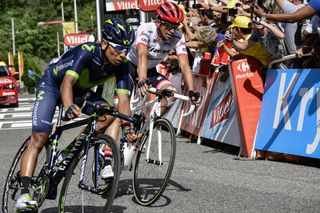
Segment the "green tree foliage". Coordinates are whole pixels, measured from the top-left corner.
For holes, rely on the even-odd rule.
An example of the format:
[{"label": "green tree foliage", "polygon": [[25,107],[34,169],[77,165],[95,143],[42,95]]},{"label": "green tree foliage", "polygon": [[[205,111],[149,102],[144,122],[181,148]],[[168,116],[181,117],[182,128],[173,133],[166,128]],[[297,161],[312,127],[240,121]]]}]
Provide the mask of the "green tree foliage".
[{"label": "green tree foliage", "polygon": [[[63,44],[62,25],[54,25],[50,24],[38,26],[38,22],[43,21],[45,22],[62,19],[61,6],[61,0],[0,0],[0,22],[2,26],[0,29],[0,61],[7,61],[8,52],[12,52],[12,18],[14,18],[15,30],[15,42],[16,52],[21,49],[24,53],[25,73],[30,69],[40,74],[44,72],[45,67],[41,65],[43,61],[49,62],[52,58],[57,56],[57,32],[59,33],[60,43],[60,52],[63,53]],[[77,7],[79,32],[86,32],[95,33],[96,25],[95,0],[77,0]],[[73,0],[63,0],[64,8],[64,15],[65,21],[74,21],[74,4]],[[26,85],[30,83],[30,87],[34,87],[36,83],[25,74],[22,79]],[[15,62],[16,70],[18,70],[17,55],[15,57]]]}]

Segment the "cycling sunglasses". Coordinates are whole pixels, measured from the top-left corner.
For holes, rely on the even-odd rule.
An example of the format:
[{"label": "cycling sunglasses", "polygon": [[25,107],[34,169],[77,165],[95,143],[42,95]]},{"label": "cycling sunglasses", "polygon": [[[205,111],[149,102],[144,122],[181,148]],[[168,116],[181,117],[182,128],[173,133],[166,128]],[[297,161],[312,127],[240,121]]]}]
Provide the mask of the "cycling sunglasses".
[{"label": "cycling sunglasses", "polygon": [[120,53],[124,52],[126,54],[129,52],[130,48],[131,47],[126,47],[121,45],[110,42],[108,42],[110,46],[111,46],[118,52],[122,52]]},{"label": "cycling sunglasses", "polygon": [[173,30],[171,29],[177,30],[179,28],[179,24],[175,24],[168,22],[161,21],[161,25],[166,26],[164,27],[168,30]]}]

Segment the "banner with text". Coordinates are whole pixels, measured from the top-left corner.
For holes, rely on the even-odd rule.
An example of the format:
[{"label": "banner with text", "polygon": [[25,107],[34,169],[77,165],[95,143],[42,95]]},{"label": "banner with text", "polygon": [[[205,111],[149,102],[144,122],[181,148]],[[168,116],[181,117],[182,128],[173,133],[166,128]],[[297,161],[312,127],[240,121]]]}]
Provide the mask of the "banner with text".
[{"label": "banner with text", "polygon": [[261,114],[255,145],[255,149],[259,149],[308,157],[320,158],[320,150],[319,146],[320,136],[320,126],[319,122],[320,118],[320,77],[319,75],[320,69],[277,69],[273,70],[268,70],[267,74],[265,94],[263,98]]},{"label": "banner with text", "polygon": [[241,139],[238,124],[236,111],[235,100],[231,87],[230,78],[226,78],[227,73],[220,72],[218,76],[217,80],[213,88],[211,96],[208,96],[210,100],[206,112],[205,119],[203,124],[203,128],[201,133],[201,137],[208,139],[240,147],[241,143]]},{"label": "banner with text", "polygon": [[241,155],[245,157],[252,157],[253,151],[253,145],[255,137],[260,114],[262,98],[264,91],[264,87],[262,79],[263,74],[261,68],[261,63],[257,59],[250,57],[231,62],[231,65],[229,65],[229,72],[231,75],[231,84],[233,88],[233,93],[235,94],[238,119],[240,129],[240,133],[243,142],[242,147],[242,151]]},{"label": "banner with text", "polygon": [[[200,92],[201,98],[202,96],[202,101],[200,105],[198,107],[196,111],[189,116],[185,118],[182,119],[181,129],[182,129],[192,134],[197,136],[200,134],[200,130],[202,126],[208,106],[210,98],[210,94],[212,93],[212,89],[214,84],[216,80],[217,74],[213,72],[210,78],[202,75],[193,75],[193,79],[195,87],[195,91]],[[182,108],[185,113],[189,108],[191,103],[185,102],[184,102]]]},{"label": "banner with text", "polygon": [[135,9],[139,10],[140,9],[144,11],[151,11],[156,10],[158,6],[167,1],[165,0],[111,0],[106,0],[106,4],[105,2],[106,8],[106,12],[110,11],[114,11],[127,10]]}]

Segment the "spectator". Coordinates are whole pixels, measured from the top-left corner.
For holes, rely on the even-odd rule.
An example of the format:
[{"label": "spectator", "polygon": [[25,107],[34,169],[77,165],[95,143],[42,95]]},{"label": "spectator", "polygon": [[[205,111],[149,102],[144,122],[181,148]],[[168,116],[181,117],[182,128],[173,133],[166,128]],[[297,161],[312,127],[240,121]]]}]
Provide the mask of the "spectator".
[{"label": "spectator", "polygon": [[258,42],[252,42],[252,44],[248,47],[243,45],[247,42],[251,36],[252,32],[252,23],[251,19],[245,16],[237,16],[230,27],[230,34],[229,31],[226,34],[227,38],[231,41],[235,49],[230,48],[226,46],[224,42],[220,42],[219,45],[220,46],[224,47],[225,51],[232,57],[234,57],[244,55],[250,56],[255,58],[260,61],[263,66],[267,67],[269,62],[271,58],[270,55],[262,45]]},{"label": "spectator", "polygon": [[284,33],[274,24],[270,24],[266,21],[261,20],[260,18],[256,17],[254,20],[254,25],[256,28],[250,38],[245,44],[249,46],[253,44],[255,42],[259,42],[268,52],[272,57],[274,59],[281,58],[286,55],[287,55],[286,47],[282,39],[285,37]]},{"label": "spectator", "polygon": [[263,19],[273,20],[273,21],[294,23],[308,18],[315,14],[320,12],[320,0],[310,0],[308,4],[297,10],[294,13],[290,14],[286,13],[282,14],[267,14],[257,5],[253,6],[255,7],[254,12],[255,14]]},{"label": "spectator", "polygon": [[318,15],[314,15],[311,20],[308,24],[305,30],[301,33],[302,29],[302,24],[303,26],[304,21],[298,23],[298,27],[296,32],[295,35],[295,39],[296,45],[302,45],[304,42],[307,46],[312,41],[318,37],[320,37],[320,18]]},{"label": "spectator", "polygon": [[[284,31],[285,36],[284,40],[289,54],[294,54],[297,48],[295,42],[295,38],[294,36],[297,29],[297,23],[282,23],[280,24]],[[283,11],[285,13],[293,13],[300,8],[304,6],[303,1],[304,0],[295,0],[291,1],[287,0],[275,0],[275,1]],[[306,27],[305,25],[301,25],[301,27]]]}]

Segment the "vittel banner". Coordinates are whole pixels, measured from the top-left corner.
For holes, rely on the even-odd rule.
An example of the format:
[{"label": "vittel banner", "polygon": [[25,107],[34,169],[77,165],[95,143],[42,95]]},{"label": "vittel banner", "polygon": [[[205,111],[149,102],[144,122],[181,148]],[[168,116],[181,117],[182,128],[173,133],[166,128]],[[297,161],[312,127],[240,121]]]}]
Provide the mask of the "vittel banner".
[{"label": "vittel banner", "polygon": [[138,4],[138,0],[106,0],[105,5],[106,3],[106,10],[107,12],[110,11],[129,10],[132,9],[139,9]]},{"label": "vittel banner", "polygon": [[236,146],[240,146],[241,140],[237,119],[236,108],[235,104],[234,95],[232,92],[230,81],[230,78],[223,80],[224,72],[219,72],[218,79],[215,84],[213,90],[211,94],[210,100],[205,117],[201,137],[224,143],[230,144]]},{"label": "vittel banner", "polygon": [[106,0],[106,11],[116,11],[123,10],[140,9],[144,11],[151,11],[155,10],[158,6],[167,1],[165,0],[111,0]]},{"label": "vittel banner", "polygon": [[255,149],[259,149],[308,157],[320,158],[320,149],[319,145],[320,137],[320,75],[320,69],[301,69],[279,70],[275,70],[268,70],[267,75],[265,93],[263,98],[261,114],[255,144]]}]

